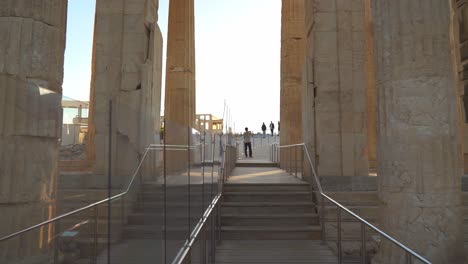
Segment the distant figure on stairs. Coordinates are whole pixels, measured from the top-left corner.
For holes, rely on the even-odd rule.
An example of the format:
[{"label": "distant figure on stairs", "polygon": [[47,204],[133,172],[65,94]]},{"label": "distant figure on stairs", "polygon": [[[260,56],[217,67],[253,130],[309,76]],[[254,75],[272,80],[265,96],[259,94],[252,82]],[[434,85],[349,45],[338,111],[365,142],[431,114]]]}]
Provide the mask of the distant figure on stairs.
[{"label": "distant figure on stairs", "polygon": [[274,129],[275,127],[272,121],[271,122],[269,126],[271,131],[271,136],[275,135],[274,134]]},{"label": "distant figure on stairs", "polygon": [[[248,127],[245,127],[245,132],[243,134],[244,141],[244,145],[245,157],[248,157],[252,158],[252,151],[251,140],[252,134],[249,130],[248,132]],[[249,150],[249,156],[247,154],[247,147]]]},{"label": "distant figure on stairs", "polygon": [[263,138],[265,138],[266,132],[267,127],[266,126],[264,122],[263,123],[261,128],[263,132]]}]

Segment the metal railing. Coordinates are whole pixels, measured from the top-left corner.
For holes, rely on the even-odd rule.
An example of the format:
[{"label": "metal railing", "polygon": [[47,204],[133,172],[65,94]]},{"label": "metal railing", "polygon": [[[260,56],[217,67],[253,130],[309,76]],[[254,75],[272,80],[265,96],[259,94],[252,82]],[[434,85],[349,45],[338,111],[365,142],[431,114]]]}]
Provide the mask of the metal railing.
[{"label": "metal railing", "polygon": [[[272,143],[270,156],[272,161],[277,163],[288,172],[297,176],[300,171],[303,178],[305,170],[304,163],[307,163],[310,165],[311,175],[309,179],[310,186],[312,191],[315,195],[316,200],[320,202],[320,210],[318,210],[322,233],[321,237],[324,242],[327,242],[325,223],[332,221],[325,218],[325,201],[331,202],[336,207],[337,211],[336,219],[337,225],[337,250],[339,264],[343,263],[342,246],[343,239],[342,238],[342,212],[346,213],[353,217],[360,225],[361,256],[361,263],[367,263],[367,256],[366,244],[367,240],[366,231],[366,227],[371,229],[403,250],[405,255],[405,260],[408,264],[413,263],[413,259],[417,259],[423,263],[430,264],[431,262],[397,240],[367,221],[324,193],[313,163],[306,145],[303,143],[281,146]],[[303,162],[306,157],[307,161]],[[298,158],[299,154],[302,157]]]},{"label": "metal railing", "polygon": [[[237,158],[237,144],[235,145],[225,145],[223,149],[223,158],[221,164],[222,181],[219,181],[220,186],[218,194],[214,198],[195,227],[191,234],[172,262],[172,264],[191,264],[191,253],[197,241],[201,241],[200,246],[200,263],[215,263],[215,254],[217,242],[219,242],[221,238],[221,220],[220,203],[224,190],[224,184],[231,175],[233,169],[234,169]],[[212,242],[210,252],[210,262],[207,261],[206,250],[206,242],[207,231],[209,231],[209,236]],[[208,230],[207,223],[211,222]]]},{"label": "metal railing", "polygon": [[[94,232],[92,237],[94,246],[93,249],[92,263],[96,263],[98,255],[98,225],[100,222],[98,218],[100,214],[98,208],[102,205],[107,205],[109,209],[113,201],[122,200],[121,207],[122,218],[124,218],[125,205],[124,198],[129,195],[131,191],[135,191],[136,185],[142,183],[141,175],[141,171],[144,164],[150,151],[182,151],[195,150],[199,148],[201,144],[187,145],[179,145],[149,144],[146,148],[136,168],[132,174],[128,183],[123,191],[119,193],[90,204],[52,218],[42,222],[21,230],[2,237],[0,237],[0,245],[10,240],[47,225],[54,224],[58,225],[61,221],[78,214],[82,212],[92,211],[92,221],[86,219],[86,220],[74,225],[70,228],[65,229],[66,232],[82,225],[92,222]],[[57,232],[54,237],[54,263],[59,263],[58,257],[59,251],[57,244],[58,243],[57,238],[61,232]],[[106,223],[110,226],[110,218]],[[136,181],[139,176],[140,180]],[[56,227],[57,231],[60,228]],[[110,211],[108,216],[110,217]],[[110,244],[110,238],[108,242]],[[214,149],[212,151],[214,154]]]}]

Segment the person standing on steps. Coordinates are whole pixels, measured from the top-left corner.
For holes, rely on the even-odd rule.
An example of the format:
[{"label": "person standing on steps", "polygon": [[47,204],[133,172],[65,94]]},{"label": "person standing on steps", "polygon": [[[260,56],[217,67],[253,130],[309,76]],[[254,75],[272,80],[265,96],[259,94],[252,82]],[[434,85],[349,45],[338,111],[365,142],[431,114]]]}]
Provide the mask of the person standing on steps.
[{"label": "person standing on steps", "polygon": [[[243,133],[244,143],[244,147],[245,157],[249,157],[252,158],[252,154],[251,137],[252,135],[250,131],[248,131],[248,127],[245,127],[245,132]],[[247,147],[249,150],[249,155],[247,155]]]},{"label": "person standing on steps", "polygon": [[263,138],[265,138],[266,132],[267,127],[266,126],[264,122],[263,123],[261,128],[263,132]]},{"label": "person standing on steps", "polygon": [[274,134],[274,129],[275,127],[272,121],[271,122],[269,126],[271,131],[271,136],[275,135]]}]

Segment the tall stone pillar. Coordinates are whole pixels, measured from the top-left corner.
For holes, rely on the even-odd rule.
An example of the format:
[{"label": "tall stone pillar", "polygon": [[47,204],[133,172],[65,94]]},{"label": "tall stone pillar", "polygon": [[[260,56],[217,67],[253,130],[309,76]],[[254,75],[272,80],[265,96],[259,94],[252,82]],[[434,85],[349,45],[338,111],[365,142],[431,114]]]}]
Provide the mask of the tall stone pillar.
[{"label": "tall stone pillar", "polygon": [[[422,1],[400,0],[374,0],[372,3],[375,39],[375,51],[378,112],[378,159],[379,193],[382,203],[379,223],[382,229],[426,257],[434,263],[464,263],[461,194],[462,163],[459,118],[460,105],[457,96],[457,80],[455,52],[456,38],[453,33],[454,11],[450,0],[428,0]],[[401,250],[383,239],[374,263],[406,263]]]},{"label": "tall stone pillar", "polygon": [[[282,7],[281,42],[281,80],[280,103],[280,123],[281,127],[280,138],[281,145],[289,145],[303,142],[302,133],[302,78],[305,50],[305,25],[304,0],[282,0]],[[287,153],[282,153],[281,158],[282,164],[288,164],[287,159],[291,156]]]},{"label": "tall stone pillar", "polygon": [[[196,104],[195,69],[195,41],[194,0],[170,0],[169,11],[167,50],[166,75],[165,106],[164,122],[165,128],[165,143],[171,145],[183,145],[192,144],[190,137],[191,132],[191,128],[195,127],[196,112],[195,108]],[[187,166],[190,159],[187,155],[177,151],[168,151],[166,157],[166,169],[171,172],[184,170]]]},{"label": "tall stone pillar", "polygon": [[[4,1],[0,6],[0,178],[0,212],[1,218],[0,237],[49,219],[55,214],[59,138],[61,134],[62,115],[61,102],[66,25],[67,1],[58,0],[44,1]],[[52,224],[8,241],[0,245],[0,262],[5,263],[17,262],[26,263],[31,259],[44,263],[49,263],[51,243],[54,233]]]},{"label": "tall stone pillar", "polygon": [[[132,174],[148,144],[159,143],[159,131],[161,98],[162,54],[162,36],[157,22],[158,18],[158,0],[97,0],[93,49],[93,55],[90,102],[89,141],[88,155],[95,158],[95,173],[99,175],[107,174],[109,154],[109,134],[113,140],[111,147],[114,173],[117,177],[113,180],[116,185],[128,184],[128,176]],[[112,127],[109,127],[110,121],[110,100],[112,100]]]},{"label": "tall stone pillar", "polygon": [[[194,0],[170,0],[169,11],[166,70],[165,117],[165,122],[180,126],[191,127],[195,127],[195,105],[196,101],[195,92],[195,42],[194,5]],[[180,141],[174,137],[167,137],[172,141],[173,138],[175,143],[187,144],[186,142]]]},{"label": "tall stone pillar", "polygon": [[367,81],[367,150],[369,162],[369,166],[372,170],[376,169],[377,156],[376,151],[376,146],[377,106],[376,90],[375,77],[374,54],[374,38],[372,17],[371,8],[371,0],[365,0],[365,21],[366,43],[365,41],[366,49],[365,66]]},{"label": "tall stone pillar", "polygon": [[304,118],[308,123],[302,125],[310,131],[305,131],[306,141],[313,149],[317,170],[320,176],[368,176],[367,135],[367,85],[365,71],[365,30],[364,15],[365,7],[364,0],[346,1],[326,1],[312,0],[306,2],[306,14],[307,40],[306,65],[303,108],[306,115],[312,118]]}]

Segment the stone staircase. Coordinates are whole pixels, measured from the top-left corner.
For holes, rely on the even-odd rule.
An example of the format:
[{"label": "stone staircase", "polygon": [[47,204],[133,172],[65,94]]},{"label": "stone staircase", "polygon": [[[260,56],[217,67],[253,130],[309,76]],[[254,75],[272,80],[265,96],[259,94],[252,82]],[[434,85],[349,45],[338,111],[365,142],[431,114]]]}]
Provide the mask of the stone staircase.
[{"label": "stone staircase", "polygon": [[[135,203],[134,210],[128,214],[128,221],[123,231],[123,239],[162,239],[164,230],[164,220],[167,223],[167,236],[171,239],[185,239],[190,231],[197,224],[206,208],[211,201],[210,194],[206,193],[210,186],[205,185],[205,196],[202,195],[203,187],[199,184],[190,186],[190,195],[189,197],[187,185],[168,186],[166,192],[166,208],[164,208],[164,192],[160,184],[144,184],[139,195]],[[164,210],[166,210],[166,221],[164,218]],[[190,223],[189,219],[190,214]]]},{"label": "stone staircase", "polygon": [[221,234],[222,240],[320,240],[320,227],[315,205],[310,199],[309,188],[308,184],[304,183],[294,184],[231,184],[227,183],[225,187],[221,211]]}]

